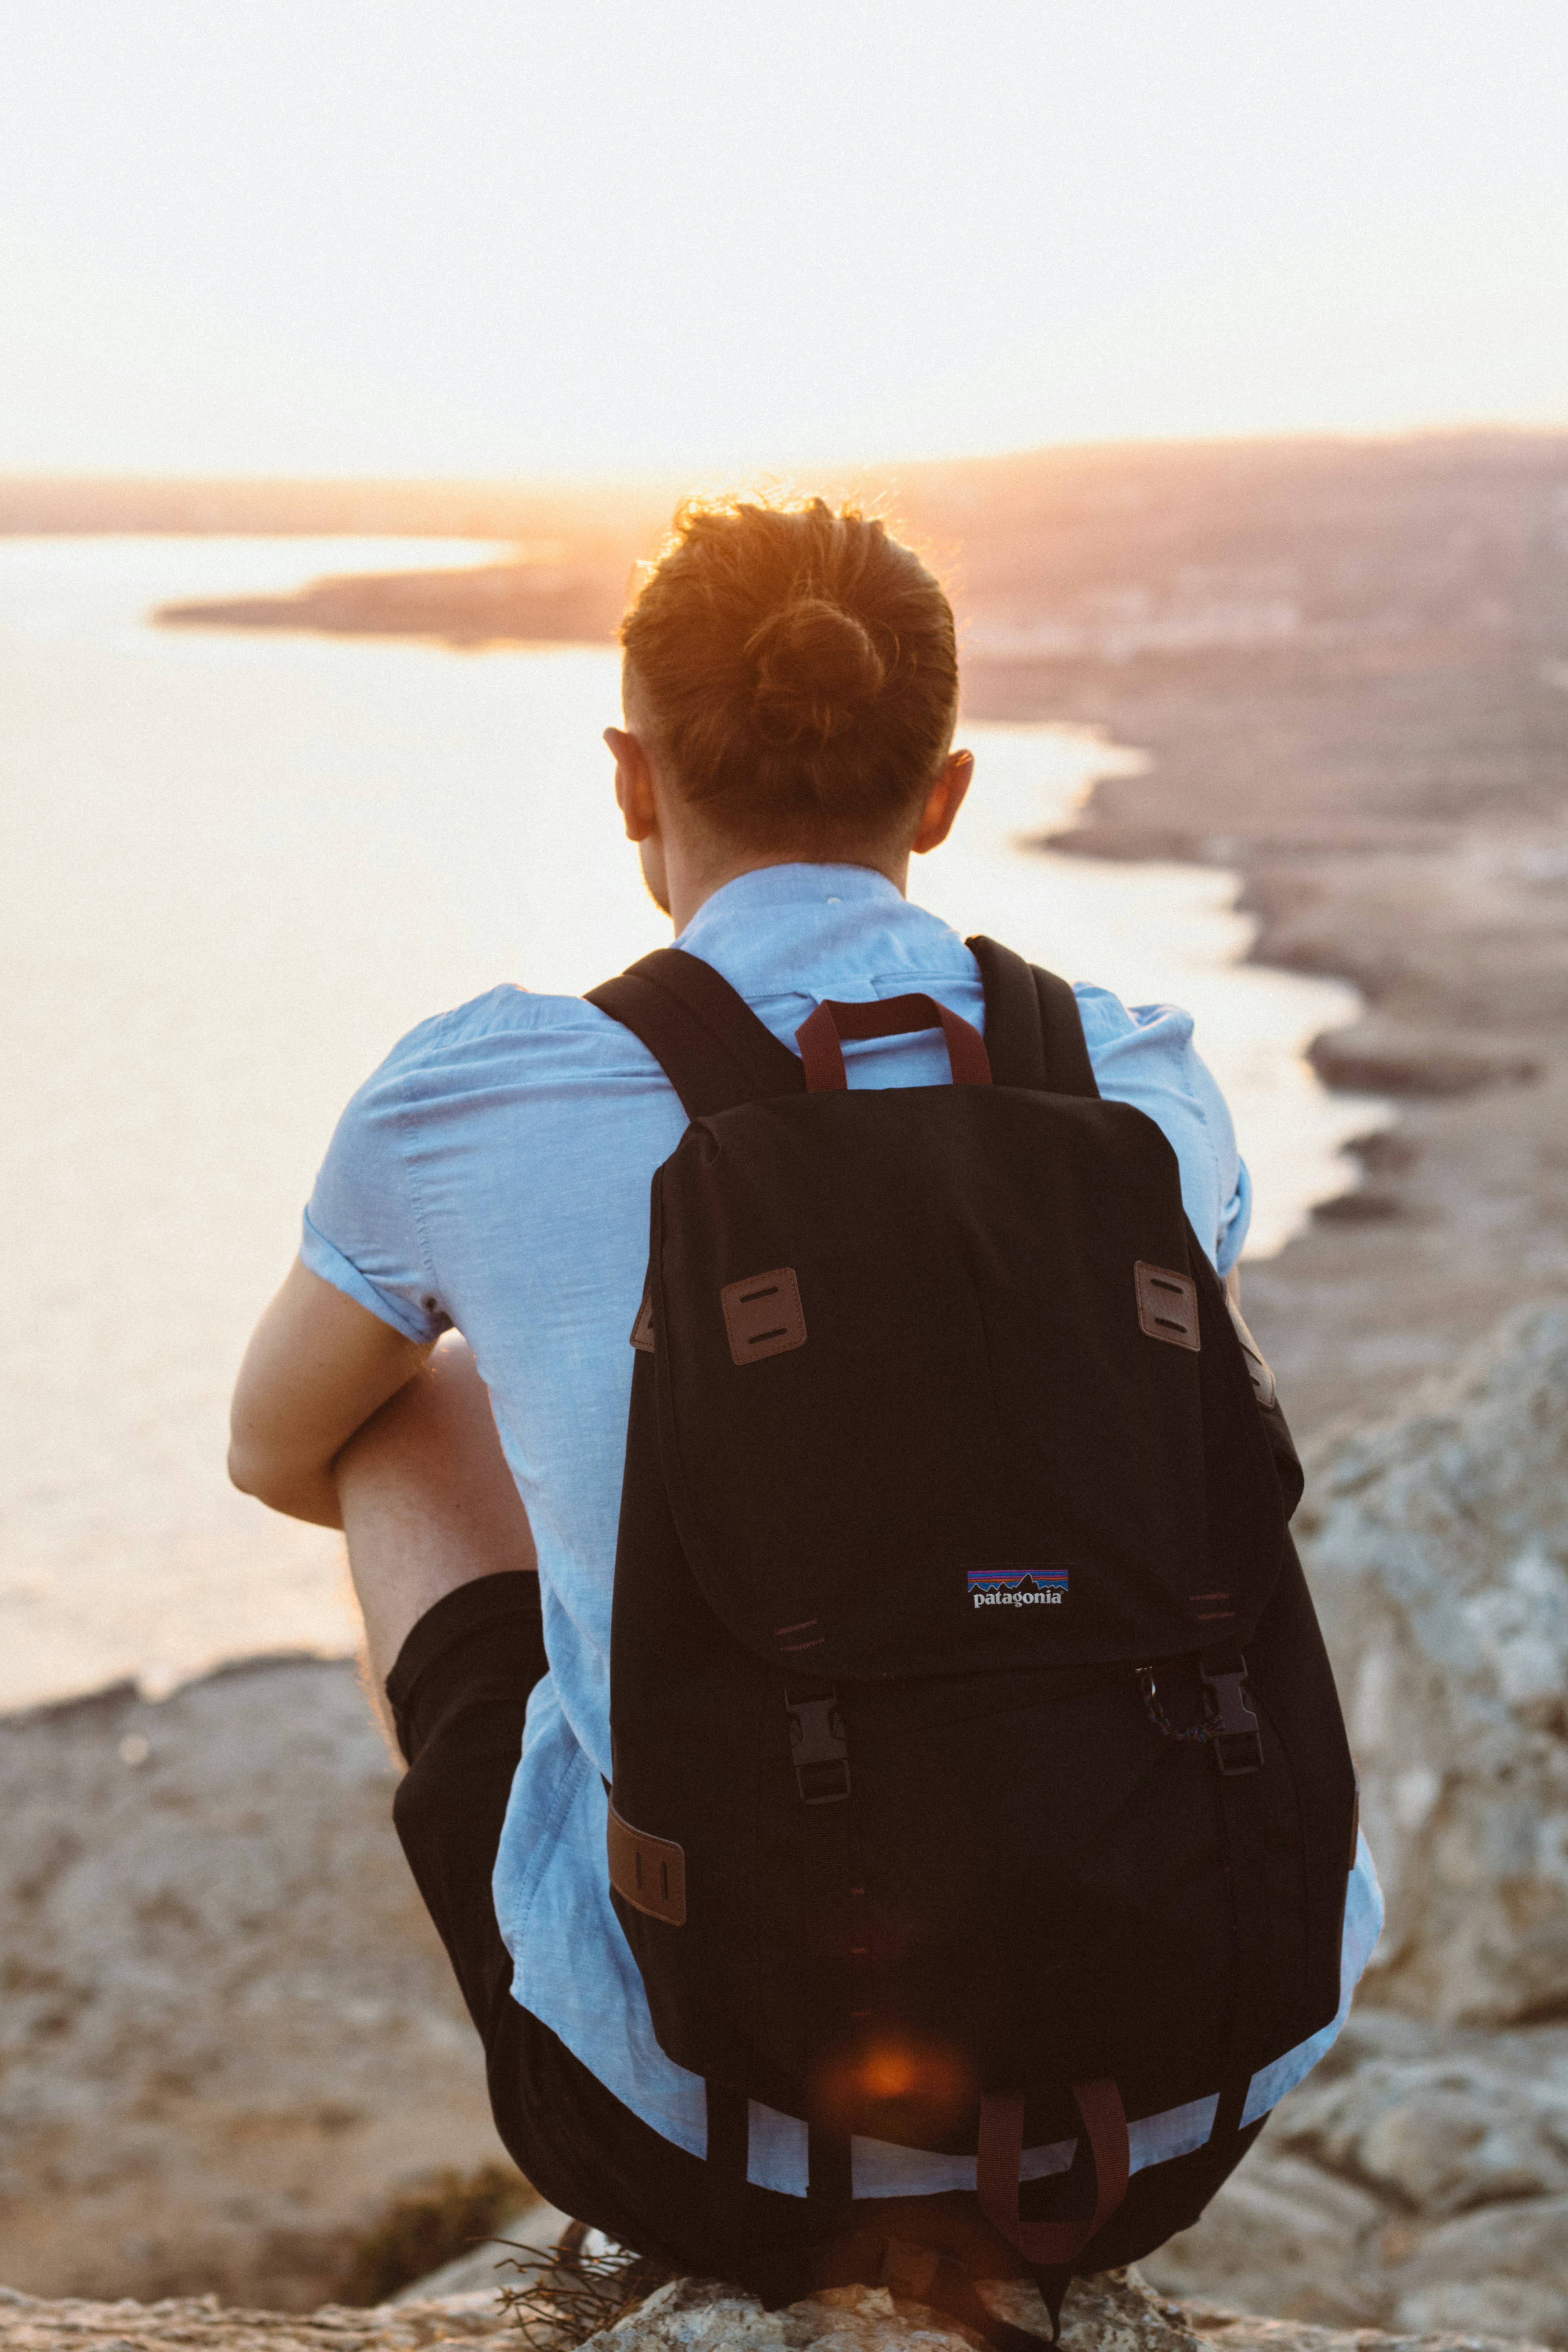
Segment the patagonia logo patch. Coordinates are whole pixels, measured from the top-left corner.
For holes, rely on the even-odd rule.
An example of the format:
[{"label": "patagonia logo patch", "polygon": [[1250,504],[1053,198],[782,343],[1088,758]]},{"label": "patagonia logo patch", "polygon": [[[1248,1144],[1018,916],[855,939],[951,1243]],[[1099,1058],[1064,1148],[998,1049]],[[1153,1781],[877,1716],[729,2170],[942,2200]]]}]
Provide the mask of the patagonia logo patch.
[{"label": "patagonia logo patch", "polygon": [[1069,1588],[1069,1571],[1065,1568],[977,1568],[965,1570],[966,1588],[971,1608],[1058,1606],[1066,1601]]}]

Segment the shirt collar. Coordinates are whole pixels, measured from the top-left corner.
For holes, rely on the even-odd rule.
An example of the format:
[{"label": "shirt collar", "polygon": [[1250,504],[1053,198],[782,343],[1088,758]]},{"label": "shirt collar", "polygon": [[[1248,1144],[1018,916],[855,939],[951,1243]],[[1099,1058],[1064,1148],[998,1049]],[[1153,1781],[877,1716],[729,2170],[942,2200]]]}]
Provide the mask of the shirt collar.
[{"label": "shirt collar", "polygon": [[884,874],[858,865],[791,863],[753,869],[735,877],[712,893],[674,943],[688,949],[710,925],[752,909],[790,905],[818,906],[876,901],[900,907],[906,903],[902,893]]}]

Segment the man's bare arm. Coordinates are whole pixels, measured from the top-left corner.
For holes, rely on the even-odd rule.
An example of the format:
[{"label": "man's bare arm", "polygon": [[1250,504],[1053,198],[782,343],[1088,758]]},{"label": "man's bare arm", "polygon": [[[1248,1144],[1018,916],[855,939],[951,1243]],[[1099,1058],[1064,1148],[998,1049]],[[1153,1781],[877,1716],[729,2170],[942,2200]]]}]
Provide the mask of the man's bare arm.
[{"label": "man's bare arm", "polygon": [[363,1621],[374,1698],[413,1626],[444,1595],[464,1583],[501,1571],[534,1570],[536,1554],[526,1512],[500,1444],[489,1396],[466,1342],[449,1333],[423,1369],[390,1400],[344,1447],[334,1467],[352,1574]]},{"label": "man's bare arm", "polygon": [[241,1367],[232,1404],[228,1469],[233,1484],[282,1514],[339,1528],[343,1522],[331,1465],[351,1439],[384,1404],[418,1374],[431,1354],[314,1274],[297,1259],[257,1327]]},{"label": "man's bare arm", "polygon": [[467,1582],[502,1570],[532,1570],[536,1558],[526,1513],[502,1453],[486,1391],[468,1345],[453,1333],[437,1347],[416,1345],[296,1262],[251,1339],[237,1385],[231,1417],[230,1475],[237,1486],[289,1516],[343,1529],[365,1629],[371,1700],[386,1720],[382,1684],[413,1624],[444,1595]]}]

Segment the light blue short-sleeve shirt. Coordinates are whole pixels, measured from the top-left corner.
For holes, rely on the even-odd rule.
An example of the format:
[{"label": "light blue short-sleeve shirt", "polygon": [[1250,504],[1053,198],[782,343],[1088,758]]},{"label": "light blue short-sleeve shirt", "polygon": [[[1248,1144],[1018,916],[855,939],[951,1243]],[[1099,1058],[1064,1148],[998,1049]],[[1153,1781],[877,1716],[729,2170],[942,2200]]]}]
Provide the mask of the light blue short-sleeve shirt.
[{"label": "light blue short-sleeve shirt", "polygon": [[[637,1969],[609,1900],[605,1855],[611,1593],[632,1357],[627,1339],[646,1276],[650,1177],[680,1139],[685,1115],[657,1062],[631,1034],[584,1001],[501,987],[413,1031],[352,1099],[335,1132],[305,1216],[302,1257],[311,1270],[417,1342],[456,1327],[472,1346],[537,1543],[549,1673],[533,1692],[494,1876],[498,1918],[514,1963],[513,1994],[653,2129],[698,2155],[706,2146],[703,2085],[658,2048]],[[983,1030],[984,995],[976,965],[956,932],[858,866],[770,866],[732,880],[708,900],[676,943],[716,968],[784,1044],[822,999],[868,1000],[923,990]],[[1193,1047],[1190,1016],[1168,1005],[1129,1009],[1101,989],[1075,989],[1100,1091],[1149,1114],[1175,1149],[1187,1217],[1223,1274],[1239,1255],[1249,1214],[1249,1189],[1222,1094]],[[974,2161],[856,2141],[856,2193],[907,2195],[973,2185]],[[850,1087],[936,1084],[949,1077],[945,1045],[930,1033],[847,1046]],[[753,2106],[750,2176],[787,2194],[805,2191],[805,2125]],[[1201,2146],[1213,2122],[1213,2101],[1133,2126],[1134,2166]],[[1371,1865],[1347,1913],[1347,1994],[1375,1939]],[[1307,2044],[1269,2069],[1269,2105],[1316,2057]],[[1030,2151],[1026,2171],[1057,2170],[1071,2151]]]}]

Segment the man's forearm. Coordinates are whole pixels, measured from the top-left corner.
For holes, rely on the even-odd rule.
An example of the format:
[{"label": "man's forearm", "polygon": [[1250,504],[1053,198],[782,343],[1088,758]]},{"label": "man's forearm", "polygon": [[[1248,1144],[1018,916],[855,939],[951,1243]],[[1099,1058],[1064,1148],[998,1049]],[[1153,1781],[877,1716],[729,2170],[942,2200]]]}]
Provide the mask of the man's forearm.
[{"label": "man's forearm", "polygon": [[294,1472],[272,1460],[264,1465],[249,1464],[243,1452],[230,1444],[227,1471],[232,1484],[281,1515],[338,1530],[343,1528],[341,1501],[333,1468],[308,1465]]},{"label": "man's forearm", "polygon": [[337,1528],[342,1525],[335,1475],[336,1463],[359,1431],[420,1371],[431,1353],[297,1263],[260,1319],[242,1363],[231,1409],[230,1479],[240,1489],[286,1515]]}]

